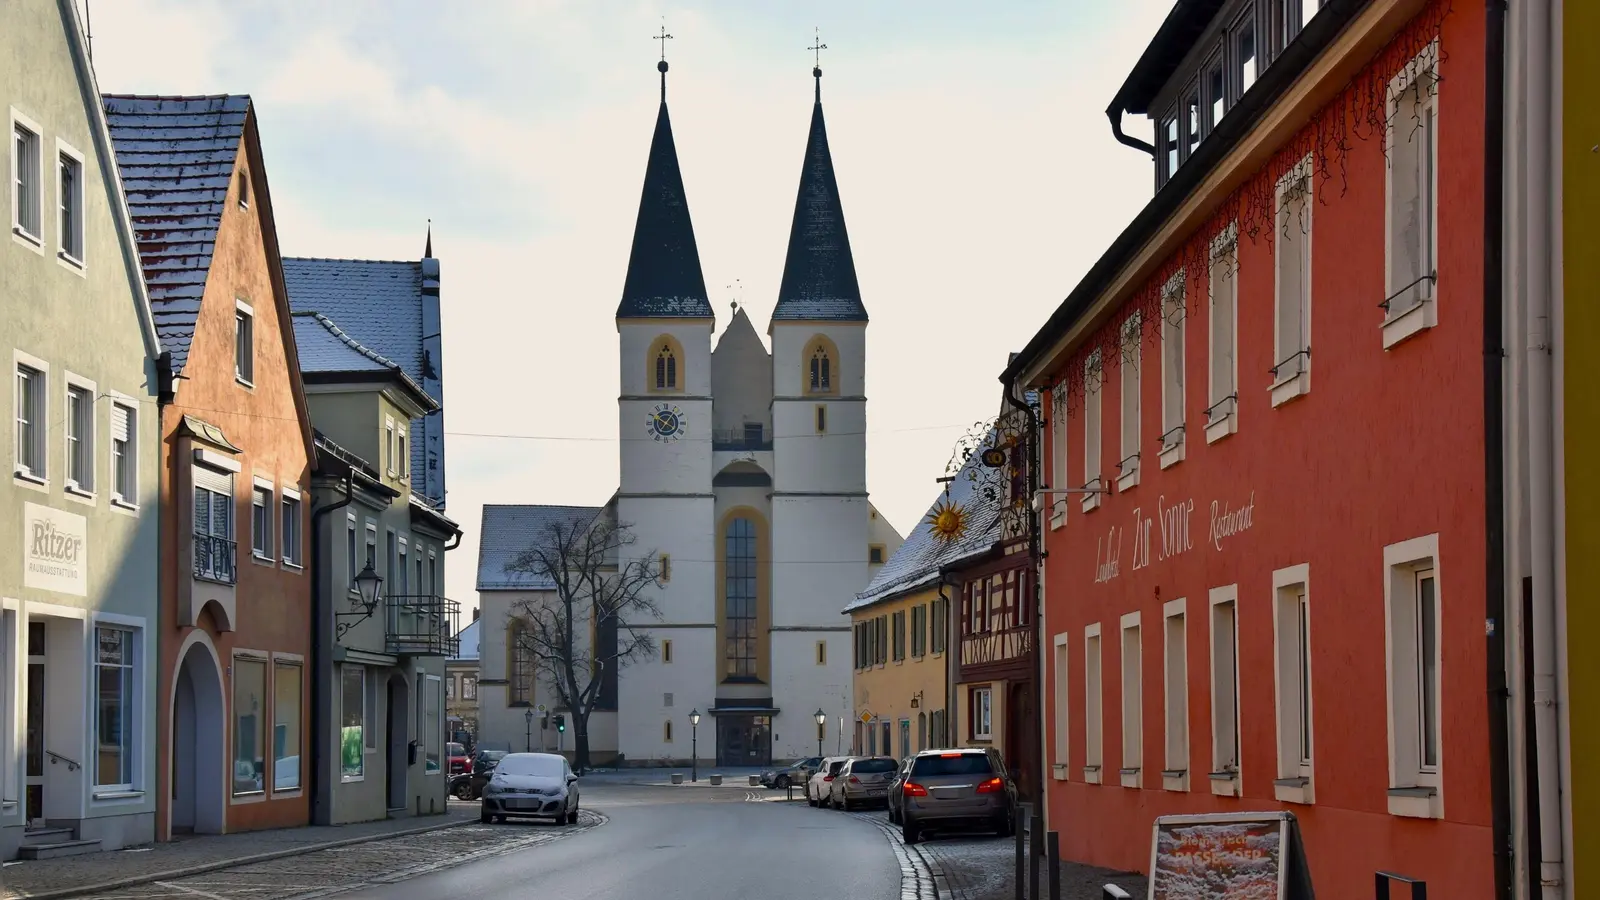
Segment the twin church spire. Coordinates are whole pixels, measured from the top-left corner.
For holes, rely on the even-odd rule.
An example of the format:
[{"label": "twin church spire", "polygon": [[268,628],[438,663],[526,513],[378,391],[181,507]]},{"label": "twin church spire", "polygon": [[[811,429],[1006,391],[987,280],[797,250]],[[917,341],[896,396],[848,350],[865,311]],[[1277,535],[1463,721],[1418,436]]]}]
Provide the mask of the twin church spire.
[{"label": "twin church spire", "polygon": [[[623,295],[616,314],[618,318],[712,318],[714,314],[707,294],[673,138],[665,97],[666,59],[657,63],[662,79],[662,96],[649,155]],[[868,317],[862,302],[826,133],[820,94],[821,68],[815,67],[816,94],[784,270],[772,321],[803,320],[867,321]]]}]

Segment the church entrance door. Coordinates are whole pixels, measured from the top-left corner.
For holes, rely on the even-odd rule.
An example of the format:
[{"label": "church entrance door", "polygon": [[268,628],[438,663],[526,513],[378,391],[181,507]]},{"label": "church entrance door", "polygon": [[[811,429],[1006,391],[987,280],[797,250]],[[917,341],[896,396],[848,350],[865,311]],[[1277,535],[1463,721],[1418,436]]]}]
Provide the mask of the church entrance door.
[{"label": "church entrance door", "polygon": [[717,766],[767,766],[771,764],[771,734],[770,717],[759,715],[720,715],[717,719]]}]

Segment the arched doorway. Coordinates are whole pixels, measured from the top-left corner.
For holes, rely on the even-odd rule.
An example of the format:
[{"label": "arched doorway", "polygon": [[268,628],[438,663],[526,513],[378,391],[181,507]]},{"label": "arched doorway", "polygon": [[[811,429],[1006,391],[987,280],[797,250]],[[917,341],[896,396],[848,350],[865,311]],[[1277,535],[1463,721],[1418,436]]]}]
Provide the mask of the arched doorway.
[{"label": "arched doorway", "polygon": [[391,812],[408,809],[408,775],[410,759],[408,733],[409,685],[403,673],[392,673],[387,682],[386,694],[385,742],[386,752],[385,793],[387,810]]},{"label": "arched doorway", "polygon": [[221,675],[214,652],[204,643],[195,640],[184,651],[179,664],[174,690],[172,722],[170,824],[173,833],[221,834],[225,827],[224,808],[225,713]]}]

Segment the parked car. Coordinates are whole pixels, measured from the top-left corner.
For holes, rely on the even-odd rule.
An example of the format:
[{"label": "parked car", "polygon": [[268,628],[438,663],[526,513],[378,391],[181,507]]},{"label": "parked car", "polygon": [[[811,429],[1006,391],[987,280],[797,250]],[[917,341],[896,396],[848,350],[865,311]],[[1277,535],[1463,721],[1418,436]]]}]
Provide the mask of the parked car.
[{"label": "parked car", "polygon": [[863,757],[848,760],[831,782],[829,797],[830,805],[835,809],[848,811],[860,804],[886,802],[887,789],[893,779],[898,765],[892,757]]},{"label": "parked car", "polygon": [[890,785],[886,800],[888,820],[892,824],[899,824],[901,811],[903,804],[903,786],[908,778],[911,767],[917,757],[913,754],[901,761],[894,780]]},{"label": "parked car", "polygon": [[851,757],[846,756],[824,757],[820,762],[818,768],[807,781],[806,799],[810,806],[819,807],[826,804],[832,780],[840,769]]},{"label": "parked car", "polygon": [[471,767],[469,772],[450,777],[448,788],[451,795],[461,800],[470,801],[479,799],[498,762],[509,753],[509,749],[496,749],[486,746],[479,746],[471,756]]},{"label": "parked car", "polygon": [[451,775],[459,774],[468,771],[470,767],[470,759],[464,744],[457,742],[447,742],[446,748],[448,763],[447,773]]},{"label": "parked car", "polygon": [[900,821],[904,844],[915,844],[926,831],[974,829],[994,831],[1002,836],[1012,835],[1017,804],[1017,788],[998,750],[990,749],[931,750],[918,753],[902,786]]},{"label": "parked car", "polygon": [[805,784],[821,763],[823,757],[812,757],[795,762],[787,766],[763,771],[760,776],[760,783],[766,787],[785,789],[794,784]]},{"label": "parked car", "polygon": [[480,823],[502,822],[509,817],[549,817],[559,824],[574,824],[578,821],[579,805],[578,777],[563,756],[547,753],[510,753],[500,759],[483,790]]}]

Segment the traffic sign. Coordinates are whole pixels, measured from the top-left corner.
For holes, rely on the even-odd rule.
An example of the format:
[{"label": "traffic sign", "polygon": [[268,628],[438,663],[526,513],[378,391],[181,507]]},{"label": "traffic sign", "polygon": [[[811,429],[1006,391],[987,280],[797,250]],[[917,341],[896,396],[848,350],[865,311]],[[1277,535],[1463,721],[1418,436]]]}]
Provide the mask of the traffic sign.
[{"label": "traffic sign", "polygon": [[536,706],[536,710],[541,713],[548,712],[546,705],[541,703]]},{"label": "traffic sign", "polygon": [[861,722],[866,723],[871,721],[873,717],[870,711],[863,710],[859,717]]}]

